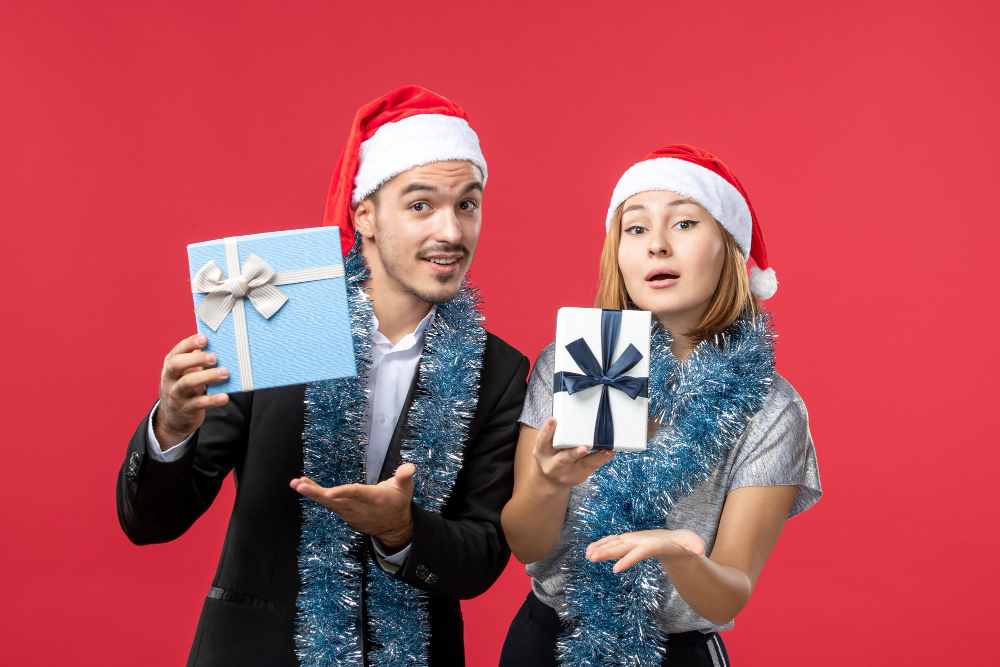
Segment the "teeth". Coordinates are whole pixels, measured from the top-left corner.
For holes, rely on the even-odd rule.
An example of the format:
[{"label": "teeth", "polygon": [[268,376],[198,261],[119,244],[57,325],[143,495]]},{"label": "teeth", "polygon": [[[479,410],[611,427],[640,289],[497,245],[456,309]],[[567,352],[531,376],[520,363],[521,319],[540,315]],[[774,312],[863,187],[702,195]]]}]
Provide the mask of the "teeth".
[{"label": "teeth", "polygon": [[441,265],[450,265],[456,262],[456,259],[444,259],[428,258],[428,261]]}]

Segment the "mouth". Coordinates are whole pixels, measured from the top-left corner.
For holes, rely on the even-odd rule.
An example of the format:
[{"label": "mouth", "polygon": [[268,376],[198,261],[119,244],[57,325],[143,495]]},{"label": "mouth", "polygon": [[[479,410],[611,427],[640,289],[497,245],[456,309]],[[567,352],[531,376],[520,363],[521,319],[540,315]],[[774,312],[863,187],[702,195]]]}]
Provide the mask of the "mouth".
[{"label": "mouth", "polygon": [[461,254],[433,255],[432,256],[422,257],[421,261],[428,265],[431,270],[439,274],[449,274],[455,272],[460,265]]},{"label": "mouth", "polygon": [[646,277],[646,281],[651,287],[658,288],[666,287],[672,285],[677,282],[679,278],[679,274],[668,267],[657,267],[649,272]]}]

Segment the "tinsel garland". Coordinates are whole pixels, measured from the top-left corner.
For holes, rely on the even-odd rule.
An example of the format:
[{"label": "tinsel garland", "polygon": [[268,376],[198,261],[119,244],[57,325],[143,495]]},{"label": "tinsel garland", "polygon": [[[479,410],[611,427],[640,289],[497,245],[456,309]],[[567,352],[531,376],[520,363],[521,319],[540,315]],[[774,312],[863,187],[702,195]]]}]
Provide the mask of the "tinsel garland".
[{"label": "tinsel garland", "polygon": [[612,572],[613,562],[590,562],[584,557],[587,545],[606,536],[628,532],[664,528],[666,515],[677,501],[705,479],[720,465],[753,416],[764,404],[774,371],[773,332],[769,315],[764,312],[756,318],[743,317],[718,337],[722,342],[703,340],[681,364],[670,350],[671,335],[654,319],[651,344],[650,414],[663,424],[650,438],[646,452],[620,455],[594,473],[577,512],[568,516],[574,544],[562,569],[567,576],[566,603],[559,616],[570,625],[557,642],[557,654],[562,664],[586,666],[608,665],[647,666],[660,664],[665,656],[666,633],[657,614],[671,585],[657,559],[647,559],[622,572]]},{"label": "tinsel garland", "polygon": [[[427,665],[430,630],[426,594],[379,569],[369,554],[367,565],[361,562],[364,538],[323,505],[303,498],[299,566],[302,585],[297,599],[296,642],[299,662],[312,665],[363,665],[365,647],[372,665]],[[447,500],[463,460],[463,448],[476,406],[486,337],[478,290],[466,282],[455,299],[436,307],[436,313],[426,331],[415,396],[406,421],[410,436],[401,443],[402,460],[416,464],[414,501],[426,509],[439,512]],[[365,482],[365,422],[369,397],[364,382],[371,365],[372,306],[362,286],[370,274],[357,241],[345,259],[349,308],[358,376],[312,383],[306,387],[306,416],[303,434],[304,474],[325,487]],[[365,572],[365,601],[371,647],[361,645],[361,573]]]}]

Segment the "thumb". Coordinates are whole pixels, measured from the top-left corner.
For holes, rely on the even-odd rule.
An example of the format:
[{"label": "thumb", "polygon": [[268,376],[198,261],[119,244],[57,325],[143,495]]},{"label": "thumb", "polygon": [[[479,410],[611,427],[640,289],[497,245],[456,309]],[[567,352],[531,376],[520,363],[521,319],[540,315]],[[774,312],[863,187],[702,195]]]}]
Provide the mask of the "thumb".
[{"label": "thumb", "polygon": [[397,468],[393,478],[393,481],[396,486],[408,494],[412,494],[414,486],[413,478],[416,468],[414,464],[407,462]]}]

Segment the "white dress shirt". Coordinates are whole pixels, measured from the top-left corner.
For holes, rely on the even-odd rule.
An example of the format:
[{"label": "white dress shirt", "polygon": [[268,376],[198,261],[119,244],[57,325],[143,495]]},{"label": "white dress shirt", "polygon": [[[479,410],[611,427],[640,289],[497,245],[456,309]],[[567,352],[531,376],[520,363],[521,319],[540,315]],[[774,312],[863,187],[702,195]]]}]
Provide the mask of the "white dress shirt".
[{"label": "white dress shirt", "polygon": [[[398,419],[423,351],[426,329],[436,312],[433,306],[428,313],[418,324],[413,332],[405,336],[394,345],[378,330],[379,324],[373,312],[372,343],[372,362],[366,382],[369,389],[369,401],[365,432],[367,438],[366,459],[366,483],[372,484],[376,483]],[[148,455],[161,462],[172,462],[182,458],[188,447],[192,436],[163,452],[154,434],[153,421],[159,402],[150,413],[147,427]],[[386,557],[378,540],[373,538],[377,554],[384,565],[393,571],[401,565],[409,551],[409,545],[395,554]]]}]

